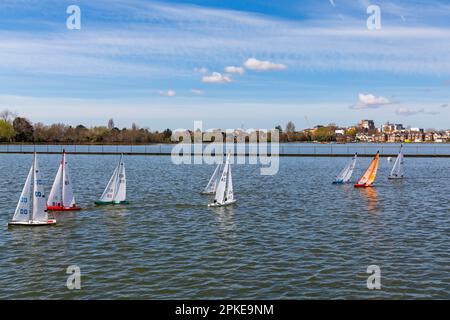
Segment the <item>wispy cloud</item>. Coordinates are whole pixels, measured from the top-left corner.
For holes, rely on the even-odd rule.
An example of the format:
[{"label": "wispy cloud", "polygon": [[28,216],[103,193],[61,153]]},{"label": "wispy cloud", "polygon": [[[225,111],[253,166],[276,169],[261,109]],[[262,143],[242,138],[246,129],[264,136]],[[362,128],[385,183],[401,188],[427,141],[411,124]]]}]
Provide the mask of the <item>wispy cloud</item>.
[{"label": "wispy cloud", "polygon": [[228,83],[232,82],[232,81],[231,77],[217,72],[213,72],[211,75],[203,76],[202,78],[202,82],[207,83]]},{"label": "wispy cloud", "polygon": [[[282,17],[266,10],[265,14],[232,10],[202,6],[183,3],[134,0],[102,0],[81,2],[82,13],[82,30],[69,32],[65,27],[61,0],[31,1],[2,0],[0,4],[0,20],[3,27],[0,33],[0,94],[32,95],[45,88],[39,95],[92,97],[138,95],[178,106],[187,95],[197,102],[209,99],[233,102],[230,106],[238,106],[246,99],[262,105],[268,100],[285,99],[284,103],[303,102],[302,111],[290,107],[287,117],[303,111],[315,102],[327,100],[341,107],[342,114],[333,109],[317,114],[317,118],[326,121],[357,121],[360,113],[348,111],[347,95],[355,88],[348,84],[348,79],[362,80],[357,90],[366,88],[385,95],[399,94],[412,111],[439,106],[446,97],[444,89],[450,84],[450,52],[445,44],[450,42],[448,15],[450,8],[448,2],[432,0],[426,4],[419,1],[380,1],[383,17],[383,28],[376,32],[369,32],[366,27],[365,5],[370,1],[313,1],[291,2],[290,6],[299,14],[296,19]],[[254,57],[245,76],[239,77],[239,86],[208,86],[208,94],[200,97],[190,89],[202,85],[199,80],[208,83],[231,83],[241,72],[224,67],[247,68],[241,64]],[[369,110],[379,108],[375,114],[385,120],[395,109],[379,107],[386,104],[374,94],[372,103],[366,97],[358,100],[353,107]],[[414,91],[407,89],[416,86],[433,86],[438,76],[441,88],[433,87],[433,92]],[[70,99],[50,104],[56,110],[71,109],[74,104]],[[98,103],[92,113],[102,117],[109,111],[108,104]],[[176,99],[169,99],[158,93],[159,88],[170,88],[177,92]],[[68,116],[45,108],[51,116],[60,115],[60,122]],[[435,117],[434,121],[446,126],[445,117]],[[311,84],[312,90],[297,90],[305,83]],[[151,102],[137,104],[148,112]],[[283,70],[287,71],[262,73],[253,71]],[[336,91],[330,87],[334,81],[339,81]],[[392,88],[393,83],[401,87],[402,93]],[[33,100],[29,105],[46,107]],[[448,108],[440,108],[442,113],[449,112]],[[148,88],[149,83],[155,84],[153,88]],[[406,23],[401,20],[400,15],[405,17]],[[29,100],[23,99],[21,106]]]},{"label": "wispy cloud", "polygon": [[245,61],[244,65],[246,69],[260,71],[266,71],[283,70],[287,69],[287,66],[283,64],[276,63],[269,61],[262,61],[255,58],[250,58]]},{"label": "wispy cloud", "polygon": [[405,107],[401,107],[396,110],[396,114],[400,116],[410,116],[414,115],[418,113],[417,111],[411,111],[409,108]]},{"label": "wispy cloud", "polygon": [[440,114],[440,112],[434,111],[427,111],[424,109],[423,108],[415,111],[413,110],[411,110],[407,107],[401,107],[396,110],[396,114],[399,116],[411,116],[419,114],[436,115]]},{"label": "wispy cloud", "polygon": [[[363,72],[374,71],[414,74],[450,74],[450,52],[441,44],[450,42],[450,29],[442,27],[429,27],[417,24],[406,28],[403,24],[386,26],[378,32],[368,32],[363,21],[348,19],[345,23],[326,16],[318,22],[285,20],[251,13],[178,4],[146,3],[139,1],[120,1],[114,2],[98,1],[83,5],[87,10],[104,12],[104,16],[119,17],[128,23],[113,23],[104,19],[92,22],[92,26],[75,32],[68,32],[62,24],[51,24],[47,30],[30,33],[30,30],[0,31],[0,72],[10,72],[77,75],[116,74],[151,75],[155,77],[170,77],[174,68],[188,73],[198,61],[207,61],[211,66],[230,65],[249,53],[261,59],[248,61],[248,69],[256,70],[283,69],[287,64],[290,70],[345,71]],[[275,65],[264,63],[269,59],[284,61]],[[178,61],[175,67],[172,61]]]},{"label": "wispy cloud", "polygon": [[245,69],[242,67],[230,66],[228,66],[224,68],[224,70],[226,73],[235,74],[239,74],[241,75],[245,73]]},{"label": "wispy cloud", "polygon": [[160,94],[165,96],[168,97],[172,97],[176,96],[176,92],[174,90],[170,89],[166,91],[160,91]]},{"label": "wispy cloud", "polygon": [[195,66],[194,71],[201,74],[206,74],[208,73],[208,69],[205,67],[196,67]]}]

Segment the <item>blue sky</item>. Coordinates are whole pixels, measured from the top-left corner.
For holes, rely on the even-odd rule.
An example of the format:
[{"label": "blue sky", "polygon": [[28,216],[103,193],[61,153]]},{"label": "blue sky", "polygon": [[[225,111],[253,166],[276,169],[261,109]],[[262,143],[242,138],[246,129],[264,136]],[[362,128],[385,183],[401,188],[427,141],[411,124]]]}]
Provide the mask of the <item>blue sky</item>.
[{"label": "blue sky", "polygon": [[[267,1],[257,0],[239,1],[229,0],[163,1],[127,0],[46,0],[3,0],[0,4],[0,109],[9,108],[34,121],[94,125],[105,124],[111,116],[118,126],[128,126],[133,122],[152,129],[177,128],[192,128],[194,120],[203,120],[205,128],[271,128],[291,120],[300,128],[333,122],[342,125],[353,125],[361,119],[374,119],[378,125],[387,121],[426,128],[450,128],[450,1],[373,1],[363,0]],[[66,7],[73,4],[81,7],[81,30],[67,30],[66,25]],[[371,3],[381,7],[381,30],[368,30],[366,9]]]}]

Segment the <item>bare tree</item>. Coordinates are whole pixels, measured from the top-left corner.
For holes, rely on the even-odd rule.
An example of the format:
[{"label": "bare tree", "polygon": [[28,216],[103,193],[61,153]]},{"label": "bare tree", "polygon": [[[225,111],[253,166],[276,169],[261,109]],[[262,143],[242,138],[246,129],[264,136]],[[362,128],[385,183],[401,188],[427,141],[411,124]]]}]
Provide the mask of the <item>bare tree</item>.
[{"label": "bare tree", "polygon": [[294,133],[295,131],[295,124],[291,121],[289,121],[286,126],[286,130],[285,128],[286,133],[291,134],[289,133]]},{"label": "bare tree", "polygon": [[17,117],[17,113],[12,111],[8,109],[6,109],[0,112],[0,118],[10,123]]},{"label": "bare tree", "polygon": [[111,118],[108,120],[108,124],[107,126],[109,130],[112,130],[115,126],[115,124],[113,118]]}]

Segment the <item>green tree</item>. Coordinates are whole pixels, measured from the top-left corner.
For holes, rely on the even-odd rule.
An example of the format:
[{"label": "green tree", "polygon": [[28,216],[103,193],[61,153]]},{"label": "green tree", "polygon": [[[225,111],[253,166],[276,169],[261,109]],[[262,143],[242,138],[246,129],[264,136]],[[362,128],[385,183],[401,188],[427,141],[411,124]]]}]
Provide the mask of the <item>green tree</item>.
[{"label": "green tree", "polygon": [[15,133],[13,125],[9,122],[3,119],[0,119],[0,141],[5,142],[9,142],[15,137]]},{"label": "green tree", "polygon": [[329,126],[325,127],[321,127],[317,129],[314,133],[314,139],[320,142],[326,142],[333,141],[335,137],[335,127],[331,126],[332,127]]},{"label": "green tree", "polygon": [[172,135],[172,131],[169,129],[167,129],[163,131],[163,136],[165,141],[166,140],[170,141]]}]

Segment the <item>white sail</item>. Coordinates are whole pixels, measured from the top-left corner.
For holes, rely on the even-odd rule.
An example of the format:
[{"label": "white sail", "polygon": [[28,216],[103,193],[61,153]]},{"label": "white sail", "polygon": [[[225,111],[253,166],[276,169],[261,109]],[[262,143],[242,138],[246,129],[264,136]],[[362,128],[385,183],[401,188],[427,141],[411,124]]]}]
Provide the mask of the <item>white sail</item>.
[{"label": "white sail", "polygon": [[343,181],[345,183],[349,181],[352,175],[356,165],[357,158],[357,154],[355,154],[350,163],[348,166],[346,173],[344,176]]},{"label": "white sail", "polygon": [[66,155],[67,154],[63,153],[63,162],[62,160],[63,165],[62,186],[62,205],[66,208],[72,207],[76,204],[75,199],[69,175],[68,167],[66,159]]},{"label": "white sail", "polygon": [[231,168],[230,164],[228,164],[228,176],[227,187],[226,198],[226,202],[229,202],[234,200],[233,185],[232,181]]},{"label": "white sail", "polygon": [[403,178],[404,174],[404,168],[403,164],[404,164],[403,160],[404,158],[402,150],[402,145],[399,153],[394,164],[389,177],[392,178]]},{"label": "white sail", "polygon": [[357,158],[357,154],[355,154],[351,160],[346,166],[338,175],[335,180],[335,183],[347,183],[350,179],[353,173],[354,169],[356,165]]},{"label": "white sail", "polygon": [[224,168],[219,181],[217,187],[215,195],[215,202],[219,204],[223,204],[224,202],[225,195],[227,182],[228,177],[229,163],[229,159],[230,155],[228,155],[225,163]]},{"label": "white sail", "polygon": [[42,222],[48,222],[48,217],[46,209],[46,200],[45,196],[44,185],[41,174],[36,155],[35,154],[34,163],[34,176],[33,205],[33,209],[32,220]]},{"label": "white sail", "polygon": [[118,170],[120,168],[116,167],[107,185],[101,197],[100,196],[100,201],[105,202],[112,202],[114,198],[116,188],[117,184]]},{"label": "white sail", "polygon": [[33,164],[30,169],[24,186],[18,203],[12,221],[18,221],[23,222],[31,220],[31,209],[30,205],[31,203],[31,184],[33,173]]},{"label": "white sail", "polygon": [[61,161],[54,181],[47,201],[47,205],[50,206],[61,206],[62,204],[62,185],[63,181],[62,177],[63,173],[63,161]]},{"label": "white sail", "polygon": [[126,181],[125,166],[123,160],[122,162],[123,155],[121,155],[119,162],[112,175],[109,182],[100,199],[100,202],[104,202],[108,203],[110,202],[119,203],[126,200]]},{"label": "white sail", "polygon": [[119,203],[125,201],[126,199],[126,179],[125,166],[123,161],[122,160],[122,154],[121,156],[118,169],[118,176],[116,181],[117,185],[115,194],[113,198],[114,203]]},{"label": "white sail", "polygon": [[218,164],[215,170],[208,183],[203,192],[204,193],[215,193],[219,181],[222,165],[223,164]]}]

